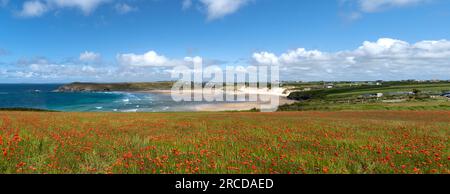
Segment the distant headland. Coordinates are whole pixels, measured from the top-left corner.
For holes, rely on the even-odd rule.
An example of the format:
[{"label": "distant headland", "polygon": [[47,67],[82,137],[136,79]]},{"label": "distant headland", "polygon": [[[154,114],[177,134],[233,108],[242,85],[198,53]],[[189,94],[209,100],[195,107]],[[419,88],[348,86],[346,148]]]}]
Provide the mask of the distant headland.
[{"label": "distant headland", "polygon": [[130,83],[89,83],[75,82],[69,84],[63,85],[56,89],[56,92],[97,92],[120,91],[124,91],[128,92],[139,91],[164,90],[172,89],[171,88],[174,82],[152,82]]}]

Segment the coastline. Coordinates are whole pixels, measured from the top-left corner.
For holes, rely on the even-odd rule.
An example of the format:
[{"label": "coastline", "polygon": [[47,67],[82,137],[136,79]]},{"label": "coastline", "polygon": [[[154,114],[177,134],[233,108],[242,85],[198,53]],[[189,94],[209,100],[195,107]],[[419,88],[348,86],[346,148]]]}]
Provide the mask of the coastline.
[{"label": "coastline", "polygon": [[[224,102],[206,103],[195,105],[190,105],[189,107],[192,111],[199,112],[207,112],[228,111],[248,111],[254,109],[260,109],[261,105],[269,104],[268,103],[264,103],[260,101],[245,101],[241,102]],[[256,91],[252,92],[244,91],[231,91],[231,94],[234,95],[252,94],[262,96],[265,98],[269,97],[273,97],[275,96],[279,98],[279,106],[287,104],[292,104],[298,102],[294,100],[287,99],[288,94],[277,93],[265,92],[260,92]],[[150,93],[167,95],[171,95],[172,91],[170,90],[148,90],[144,91],[138,91],[138,93]],[[193,94],[203,94],[204,97],[214,97],[219,94],[205,92],[202,90],[189,90]]]},{"label": "coastline", "polygon": [[[172,88],[168,87],[169,83],[131,83],[109,84],[83,83],[73,83],[65,85],[59,87],[55,92],[68,93],[76,93],[80,92],[95,93],[101,93],[106,92],[111,93],[115,92],[127,94],[154,94],[163,96],[164,101],[171,101],[170,106],[172,111],[204,112],[231,111],[248,111],[265,109],[272,101],[274,104],[270,106],[276,108],[282,105],[294,103],[298,101],[288,99],[290,92],[285,88],[272,88],[274,89],[264,88],[242,87],[234,89],[223,89],[211,90],[200,88],[194,88],[186,90],[185,92],[192,95],[202,95],[202,101],[192,102],[178,102],[172,101]],[[248,101],[214,101],[211,99],[222,99],[227,95],[245,96]],[[279,99],[279,103],[274,103],[274,100],[264,102],[258,101],[250,101],[248,96],[258,96],[262,99],[273,99],[274,97]],[[127,107],[125,111],[135,111],[139,112],[141,108],[145,109],[143,106],[138,104],[136,107]],[[130,100],[127,98],[122,100],[126,103]],[[107,105],[96,105],[96,107],[104,107]],[[111,109],[114,111],[124,111],[120,109]]]}]

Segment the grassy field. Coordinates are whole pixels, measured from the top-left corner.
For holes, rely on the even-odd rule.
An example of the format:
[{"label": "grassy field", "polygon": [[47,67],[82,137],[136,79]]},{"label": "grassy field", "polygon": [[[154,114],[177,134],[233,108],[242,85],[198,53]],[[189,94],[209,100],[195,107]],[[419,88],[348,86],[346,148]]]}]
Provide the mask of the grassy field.
[{"label": "grassy field", "polygon": [[316,101],[300,102],[293,104],[287,105],[283,105],[279,107],[279,111],[344,111],[354,110],[358,111],[369,110],[414,110],[418,111],[425,110],[445,110],[450,111],[450,101],[446,100],[425,100],[423,101],[409,101],[392,103],[388,103],[379,101],[364,103],[341,103],[322,101]]},{"label": "grassy field", "polygon": [[268,113],[82,113],[26,112],[0,112],[0,173],[241,173],[414,173],[450,173],[450,152],[449,147],[450,125],[450,111],[345,111],[341,112],[290,112]]},{"label": "grassy field", "polygon": [[[442,95],[450,91],[450,83],[446,81],[436,82],[437,83],[425,82],[421,83],[417,82],[385,82],[381,85],[353,85],[341,83],[334,83],[334,88],[324,88],[317,84],[310,91],[296,91],[291,93],[288,98],[299,101],[300,102],[288,105],[284,105],[280,107],[279,111],[296,111],[321,110],[325,111],[356,110],[450,110],[450,98],[443,97]],[[301,83],[294,85],[286,85],[291,87],[306,88],[312,83]]]}]

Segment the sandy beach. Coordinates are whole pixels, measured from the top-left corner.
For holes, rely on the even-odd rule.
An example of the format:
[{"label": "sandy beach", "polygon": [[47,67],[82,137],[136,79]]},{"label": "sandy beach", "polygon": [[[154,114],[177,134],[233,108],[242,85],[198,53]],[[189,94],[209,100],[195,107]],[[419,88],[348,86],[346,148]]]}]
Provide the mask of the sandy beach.
[{"label": "sandy beach", "polygon": [[[269,105],[270,103],[258,101],[246,101],[242,102],[223,102],[207,103],[195,105],[192,105],[191,109],[195,111],[211,112],[214,111],[244,111],[254,109],[261,109],[261,105]],[[250,89],[246,88],[246,89],[234,91],[227,91],[227,94],[236,95],[244,95],[248,97],[248,95],[258,95],[262,98],[269,98],[278,97],[279,101],[279,105],[290,104],[294,103],[297,101],[288,99],[287,97],[290,93],[284,93],[283,89],[276,91],[264,90],[260,90]],[[190,90],[190,93],[195,94],[202,94],[204,98],[210,98],[219,96],[224,94],[222,93],[216,93],[207,91],[199,90]],[[173,92],[170,90],[151,90],[147,91],[140,91],[146,93],[155,93],[168,95],[170,96]]]}]

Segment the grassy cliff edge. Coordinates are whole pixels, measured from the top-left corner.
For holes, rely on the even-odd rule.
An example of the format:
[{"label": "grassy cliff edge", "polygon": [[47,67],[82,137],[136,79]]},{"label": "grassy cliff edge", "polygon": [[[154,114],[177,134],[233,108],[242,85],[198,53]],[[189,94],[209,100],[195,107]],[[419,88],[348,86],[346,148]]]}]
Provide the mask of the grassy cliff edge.
[{"label": "grassy cliff edge", "polygon": [[60,87],[55,91],[60,92],[91,92],[114,91],[141,91],[158,90],[169,89],[173,86],[173,82],[153,82],[131,83],[87,83],[75,82],[73,83],[67,84]]}]

